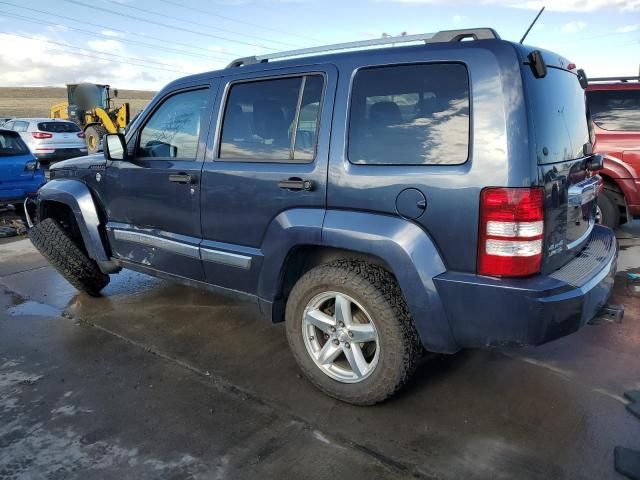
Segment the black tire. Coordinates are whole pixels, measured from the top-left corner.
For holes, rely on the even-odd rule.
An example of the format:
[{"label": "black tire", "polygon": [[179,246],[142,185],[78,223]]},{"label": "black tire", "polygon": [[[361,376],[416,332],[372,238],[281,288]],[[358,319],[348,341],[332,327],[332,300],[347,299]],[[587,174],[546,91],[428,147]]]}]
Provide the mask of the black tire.
[{"label": "black tire", "polygon": [[48,218],[35,225],[30,231],[29,236],[31,241],[38,250],[56,269],[64,278],[76,288],[92,296],[99,296],[101,290],[109,283],[110,278],[100,270],[96,262],[89,258],[55,220]]},{"label": "black tire", "polygon": [[89,155],[100,151],[100,143],[107,131],[103,126],[99,125],[92,125],[87,127],[85,131],[87,148]]},{"label": "black tire", "polygon": [[[399,287],[394,277],[381,267],[357,260],[340,260],[316,267],[303,275],[295,285],[288,299],[286,309],[286,328],[289,345],[299,366],[307,378],[317,387],[328,395],[345,402],[357,405],[371,405],[385,400],[401,388],[414,371],[422,350],[418,335]],[[358,302],[368,313],[377,330],[380,349],[378,363],[370,375],[357,383],[344,383],[333,379],[317,366],[304,344],[302,320],[306,306],[317,294],[331,291],[347,294]]]},{"label": "black tire", "polygon": [[597,204],[600,210],[600,218],[599,223],[612,229],[617,229],[620,224],[620,212],[615,198],[609,193],[607,189],[604,189],[597,199]]}]

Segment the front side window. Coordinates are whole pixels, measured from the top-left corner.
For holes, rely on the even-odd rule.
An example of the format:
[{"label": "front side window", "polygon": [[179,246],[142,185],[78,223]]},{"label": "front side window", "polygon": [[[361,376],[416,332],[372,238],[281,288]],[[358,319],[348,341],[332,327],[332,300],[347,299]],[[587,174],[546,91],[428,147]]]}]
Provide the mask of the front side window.
[{"label": "front side window", "polygon": [[136,157],[149,158],[178,158],[182,160],[195,160],[197,153],[201,128],[209,94],[208,89],[201,89],[175,94],[164,101],[161,105],[152,115],[141,131]]},{"label": "front side window", "polygon": [[361,69],[356,75],[353,84],[350,114],[348,156],[351,162],[357,164],[398,165],[436,165],[465,163],[468,157],[469,133],[469,90],[467,69],[461,64],[421,64]]},{"label": "front side window", "polygon": [[9,157],[14,156],[25,155],[29,153],[29,149],[18,134],[14,133],[4,132],[0,132],[0,157]]},{"label": "front side window", "polygon": [[603,129],[614,131],[640,131],[640,90],[610,90],[606,91],[598,90],[587,92],[589,105],[594,123]]},{"label": "front side window", "polygon": [[310,162],[315,158],[318,125],[324,80],[319,74],[307,76],[266,80],[234,84],[230,89],[224,114],[219,159],[224,160],[236,160],[278,162]]}]

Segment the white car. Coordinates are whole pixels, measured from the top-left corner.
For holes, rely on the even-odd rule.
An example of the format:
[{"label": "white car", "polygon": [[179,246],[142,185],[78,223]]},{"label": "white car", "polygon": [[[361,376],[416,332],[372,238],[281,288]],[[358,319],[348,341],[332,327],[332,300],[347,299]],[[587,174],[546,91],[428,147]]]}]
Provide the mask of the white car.
[{"label": "white car", "polygon": [[14,118],[4,124],[3,128],[18,132],[31,151],[38,159],[40,163],[45,164],[60,160],[87,155],[87,149],[85,141],[85,134],[77,124],[67,120],[43,118]]}]

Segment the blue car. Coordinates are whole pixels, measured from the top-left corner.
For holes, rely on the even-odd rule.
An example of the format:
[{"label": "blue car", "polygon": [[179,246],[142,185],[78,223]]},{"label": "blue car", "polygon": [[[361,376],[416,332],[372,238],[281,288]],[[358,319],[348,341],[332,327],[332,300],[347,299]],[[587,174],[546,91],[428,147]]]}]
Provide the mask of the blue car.
[{"label": "blue car", "polygon": [[0,129],[0,205],[11,204],[21,205],[27,197],[35,196],[39,188],[46,183],[44,172],[39,166],[37,160],[17,132]]}]

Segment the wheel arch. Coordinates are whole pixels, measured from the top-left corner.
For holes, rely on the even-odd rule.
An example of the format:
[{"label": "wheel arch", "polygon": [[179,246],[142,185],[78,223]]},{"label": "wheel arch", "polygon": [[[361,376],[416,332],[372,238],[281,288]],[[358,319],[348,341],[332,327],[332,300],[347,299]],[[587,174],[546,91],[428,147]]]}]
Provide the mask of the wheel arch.
[{"label": "wheel arch", "polygon": [[65,212],[70,212],[80,235],[85,250],[88,256],[97,262],[101,270],[105,273],[112,273],[118,271],[119,267],[110,259],[103,235],[100,230],[101,223],[99,213],[90,190],[85,184],[77,180],[63,179],[54,179],[47,183],[39,190],[37,202],[37,214],[38,222],[50,217],[61,220],[55,216],[65,215]]},{"label": "wheel arch", "polygon": [[300,211],[283,212],[280,219],[270,226],[263,246],[264,262],[259,281],[258,295],[262,312],[274,322],[282,321],[288,293],[296,282],[310,268],[340,258],[360,259],[383,267],[396,278],[411,313],[424,346],[431,351],[452,353],[459,349],[453,336],[433,280],[434,277],[446,271],[445,266],[435,245],[428,234],[421,227],[400,217],[351,211],[299,209]]}]

